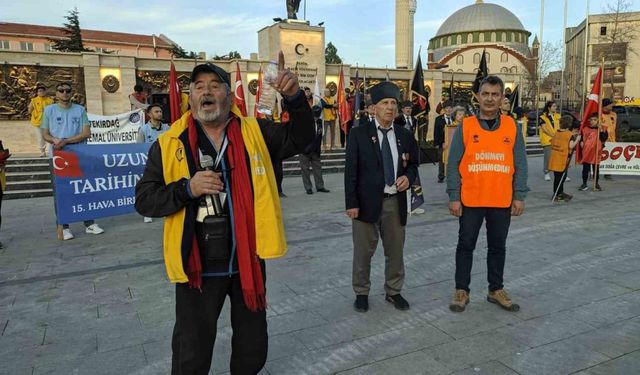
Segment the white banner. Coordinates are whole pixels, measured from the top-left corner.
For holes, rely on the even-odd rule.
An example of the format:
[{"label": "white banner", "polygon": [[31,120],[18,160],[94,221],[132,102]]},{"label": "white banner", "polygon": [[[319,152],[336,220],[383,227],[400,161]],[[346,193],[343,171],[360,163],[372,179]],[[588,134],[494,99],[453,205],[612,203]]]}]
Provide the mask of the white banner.
[{"label": "white banner", "polygon": [[640,175],[640,144],[632,143],[606,142],[602,153],[600,167],[600,173],[605,174],[628,175]]},{"label": "white banner", "polygon": [[88,114],[88,118],[91,126],[91,136],[88,141],[89,144],[105,144],[128,143],[136,143],[139,128],[145,123],[144,110],[141,109],[125,113],[115,115],[107,116]]}]

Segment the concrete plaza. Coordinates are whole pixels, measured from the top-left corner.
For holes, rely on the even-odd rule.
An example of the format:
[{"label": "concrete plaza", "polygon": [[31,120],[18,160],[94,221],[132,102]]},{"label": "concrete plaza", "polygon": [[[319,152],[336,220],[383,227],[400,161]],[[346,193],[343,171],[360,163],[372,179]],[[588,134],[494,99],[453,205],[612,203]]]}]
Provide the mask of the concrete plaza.
[{"label": "concrete plaza", "polygon": [[[380,247],[373,260],[371,305],[368,314],[354,312],[351,284],[351,226],[344,214],[342,174],[324,176],[331,193],[306,195],[299,178],[285,178],[283,205],[290,248],[286,258],[267,262],[268,318],[270,339],[269,358],[263,374],[538,374],[635,374],[640,373],[640,177],[614,177],[613,181],[602,180],[603,192],[578,192],[579,168],[573,167],[565,190],[575,196],[571,203],[551,204],[551,183],[542,180],[541,157],[530,157],[530,189],[525,215],[512,219],[504,284],[522,310],[512,314],[486,302],[486,241],[481,233],[473,269],[471,302],[464,314],[451,313],[447,307],[453,291],[454,258],[458,221],[447,213],[445,185],[435,183],[436,167],[424,164],[420,170],[427,202],[425,214],[409,218],[405,251],[407,274],[403,295],[412,303],[409,312],[399,312],[383,300],[384,261]],[[168,374],[170,366],[170,344],[174,315],[174,288],[167,282],[162,261],[162,220],[145,225],[139,216],[133,215],[97,220],[107,233],[97,236],[85,234],[80,223],[72,225],[77,238],[67,242],[56,241],[51,197],[3,202],[3,223],[0,239],[6,246],[0,253],[0,374]],[[231,332],[227,305],[220,320],[211,373],[220,374],[228,371]]]}]

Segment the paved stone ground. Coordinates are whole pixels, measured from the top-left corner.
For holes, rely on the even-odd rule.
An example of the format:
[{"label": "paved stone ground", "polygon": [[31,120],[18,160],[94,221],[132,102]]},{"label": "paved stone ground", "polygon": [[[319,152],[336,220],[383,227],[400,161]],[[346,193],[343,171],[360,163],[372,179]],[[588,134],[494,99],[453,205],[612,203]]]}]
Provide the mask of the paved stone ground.
[{"label": "paved stone ground", "polygon": [[[325,176],[332,194],[305,195],[299,178],[286,178],[284,207],[290,250],[284,259],[267,262],[268,280],[270,351],[264,374],[617,374],[637,374],[640,368],[640,200],[640,177],[616,177],[613,182],[603,181],[604,192],[577,192],[579,170],[573,169],[567,191],[576,195],[569,204],[550,204],[551,183],[542,180],[541,158],[530,158],[532,190],[525,215],[513,220],[508,245],[505,285],[522,308],[518,313],[508,313],[485,301],[486,253],[482,234],[473,270],[471,303],[463,314],[450,313],[447,306],[453,289],[454,253],[458,223],[448,215],[444,185],[435,183],[435,167],[428,165],[420,168],[427,198],[426,214],[409,219],[405,252],[407,275],[404,293],[413,308],[407,312],[398,312],[383,299],[383,258],[380,250],[373,260],[371,307],[367,314],[353,312],[350,280],[352,247],[350,223],[343,214],[342,175]],[[99,220],[107,232],[97,238],[80,232],[81,225],[73,225],[77,239],[63,243],[55,240],[51,198],[4,202],[4,223],[0,237],[6,246],[0,253],[0,374],[167,374],[170,362],[170,340],[174,315],[173,289],[166,280],[161,259],[161,221],[145,224],[135,215]],[[218,374],[227,372],[231,332],[227,309],[220,319],[212,373]]]}]

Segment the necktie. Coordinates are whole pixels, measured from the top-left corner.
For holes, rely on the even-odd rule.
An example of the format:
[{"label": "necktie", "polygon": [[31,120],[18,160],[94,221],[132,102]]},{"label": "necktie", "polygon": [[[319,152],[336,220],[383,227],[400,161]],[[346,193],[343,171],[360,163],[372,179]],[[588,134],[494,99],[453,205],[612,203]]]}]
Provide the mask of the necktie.
[{"label": "necktie", "polygon": [[408,126],[409,130],[410,128],[411,130],[412,126],[411,120],[409,116],[406,116],[406,122]]},{"label": "necktie", "polygon": [[383,135],[382,147],[383,165],[384,176],[386,185],[392,186],[395,180],[395,175],[393,163],[393,159],[387,133],[392,129],[387,129],[379,128]]}]

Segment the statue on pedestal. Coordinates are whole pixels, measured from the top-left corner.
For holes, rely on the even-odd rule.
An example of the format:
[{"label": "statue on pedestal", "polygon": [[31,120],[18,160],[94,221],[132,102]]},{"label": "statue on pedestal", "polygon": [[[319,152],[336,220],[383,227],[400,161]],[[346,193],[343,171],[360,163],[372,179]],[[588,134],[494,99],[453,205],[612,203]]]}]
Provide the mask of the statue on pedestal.
[{"label": "statue on pedestal", "polygon": [[297,19],[296,13],[298,12],[301,0],[288,0],[286,1],[287,7],[288,19]]}]

